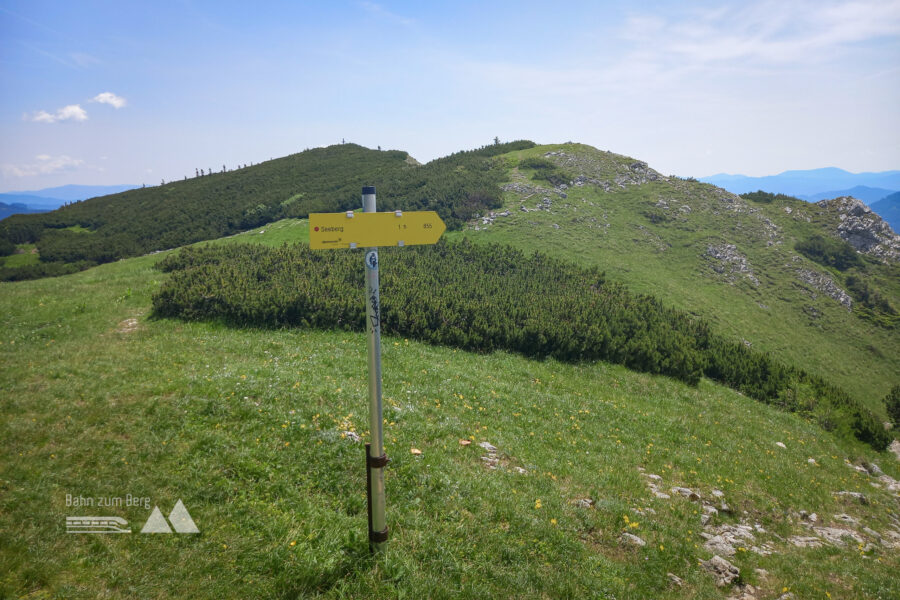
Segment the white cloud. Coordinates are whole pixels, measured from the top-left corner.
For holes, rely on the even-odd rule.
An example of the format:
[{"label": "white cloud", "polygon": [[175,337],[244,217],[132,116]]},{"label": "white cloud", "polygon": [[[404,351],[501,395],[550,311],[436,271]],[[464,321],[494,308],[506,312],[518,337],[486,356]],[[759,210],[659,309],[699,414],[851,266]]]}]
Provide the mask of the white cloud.
[{"label": "white cloud", "polygon": [[82,52],[73,52],[68,55],[79,67],[88,68],[95,64],[99,64],[102,62],[92,55]]},{"label": "white cloud", "polygon": [[87,120],[88,117],[86,111],[79,106],[81,105],[68,105],[57,111],[57,120],[69,120],[82,121]]},{"label": "white cloud", "polygon": [[[84,121],[88,119],[88,113],[78,104],[73,104],[62,107],[53,113],[43,110],[39,110],[31,114],[25,114],[23,118],[29,121],[45,123],[55,123],[61,121]],[[91,102],[106,104],[110,105],[117,109],[121,108],[127,105],[126,99],[111,92],[103,92],[91,99]]]},{"label": "white cloud", "polygon": [[24,177],[49,174],[60,171],[68,170],[72,170],[84,164],[83,160],[70,157],[66,155],[52,156],[45,154],[35,156],[36,163],[25,164],[21,165],[5,164],[0,165],[0,170],[5,176],[18,177]]},{"label": "white cloud", "polygon": [[385,8],[381,5],[370,1],[364,1],[359,3],[359,6],[370,13],[400,24],[406,26],[410,26],[415,24],[415,19],[409,18],[392,12]]},{"label": "white cloud", "polygon": [[92,99],[93,102],[108,104],[117,109],[124,107],[127,103],[126,99],[111,92],[104,92],[99,94]]},{"label": "white cloud", "polygon": [[[56,121],[56,117],[45,111],[38,111],[31,116],[30,120],[37,122],[43,122],[52,123]],[[26,119],[30,119],[27,115],[24,115]]]},{"label": "white cloud", "polygon": [[740,61],[772,65],[816,62],[827,58],[831,53],[851,44],[863,43],[882,37],[900,35],[900,0],[817,1],[790,2],[763,0],[758,2],[730,5],[709,10],[689,9],[668,18],[635,13],[627,22],[624,37],[639,44],[657,56],[695,66]]},{"label": "white cloud", "polygon": [[52,123],[60,121],[72,120],[77,121],[83,121],[88,119],[87,112],[79,105],[75,104],[66,106],[57,110],[56,112],[52,114],[42,110],[37,111],[31,115],[25,115],[25,119],[36,122]]}]

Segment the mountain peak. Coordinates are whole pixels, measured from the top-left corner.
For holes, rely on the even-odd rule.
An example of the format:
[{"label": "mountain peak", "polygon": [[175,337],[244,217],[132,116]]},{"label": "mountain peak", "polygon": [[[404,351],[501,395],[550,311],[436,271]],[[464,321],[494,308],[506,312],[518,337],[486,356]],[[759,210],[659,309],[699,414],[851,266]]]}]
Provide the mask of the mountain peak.
[{"label": "mountain peak", "polygon": [[874,212],[860,200],[851,196],[845,196],[815,203],[830,212],[836,213],[840,221],[835,232],[859,252],[874,256],[886,262],[900,262],[900,235],[896,234],[887,222]]}]

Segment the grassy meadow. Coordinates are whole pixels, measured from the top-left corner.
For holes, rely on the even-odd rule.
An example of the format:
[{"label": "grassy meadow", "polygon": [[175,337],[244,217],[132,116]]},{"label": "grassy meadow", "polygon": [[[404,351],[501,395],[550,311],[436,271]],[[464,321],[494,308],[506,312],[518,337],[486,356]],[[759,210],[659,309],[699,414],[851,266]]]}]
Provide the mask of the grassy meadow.
[{"label": "grassy meadow", "polygon": [[[756,536],[729,558],[742,572],[737,583],[757,586],[759,598],[776,598],[789,591],[799,598],[895,598],[900,596],[900,555],[862,527],[886,538],[899,527],[897,497],[851,464],[876,463],[891,477],[900,478],[900,465],[892,455],[831,436],[812,424],[704,380],[697,387],[604,364],[574,365],[528,359],[502,352],[480,355],[388,337],[383,340],[387,505],[391,539],[383,556],[371,557],[367,549],[364,457],[367,417],[365,338],[361,334],[303,330],[257,330],[153,318],[149,299],[166,276],[153,268],[162,253],[112,263],[63,277],[0,285],[0,598],[457,598],[726,598],[735,587],[719,588],[698,563],[713,556],[701,534],[721,525],[750,524]],[[151,511],[138,507],[92,508],[66,506],[66,497],[124,497],[131,494],[168,513],[180,498],[198,526],[200,534],[139,534]],[[789,538],[811,534],[797,513],[817,512],[821,524],[846,527],[835,515],[849,515],[864,542],[799,549]],[[127,518],[131,535],[66,534],[65,517],[100,513]],[[286,220],[219,241],[302,242],[307,238],[306,221]],[[669,491],[672,486],[690,487],[703,498],[728,503],[703,529],[701,505]],[[647,474],[659,475],[670,500],[656,497],[649,488]],[[643,538],[639,548],[620,541],[625,531]],[[865,505],[835,491],[862,492],[869,502]]]},{"label": "grassy meadow", "polygon": [[[639,185],[611,185],[608,192],[594,185],[569,186],[562,198],[550,183],[536,178],[536,170],[518,167],[522,160],[542,157],[549,153],[563,153],[549,157],[571,176],[586,175],[612,182],[616,176],[632,177],[633,159],[578,144],[553,144],[504,154],[511,183],[531,187],[526,191],[506,191],[504,209],[511,213],[486,225],[477,220],[463,231],[445,234],[452,240],[465,236],[475,241],[500,242],[530,252],[536,250],[587,266],[597,266],[635,292],[651,294],[670,306],[685,310],[708,321],[718,333],[739,340],[837,384],[883,416],[882,399],[897,382],[900,371],[900,338],[896,331],[872,324],[799,279],[798,271],[803,269],[826,273],[841,287],[841,274],[810,261],[793,248],[797,241],[836,230],[836,217],[800,200],[765,205],[737,198],[714,186],[672,177]],[[900,269],[867,260],[868,277],[896,304],[900,299]],[[745,261],[749,272],[732,271],[733,264],[720,264],[708,255],[708,247],[732,244]],[[544,196],[552,201],[547,211],[535,208]]]}]

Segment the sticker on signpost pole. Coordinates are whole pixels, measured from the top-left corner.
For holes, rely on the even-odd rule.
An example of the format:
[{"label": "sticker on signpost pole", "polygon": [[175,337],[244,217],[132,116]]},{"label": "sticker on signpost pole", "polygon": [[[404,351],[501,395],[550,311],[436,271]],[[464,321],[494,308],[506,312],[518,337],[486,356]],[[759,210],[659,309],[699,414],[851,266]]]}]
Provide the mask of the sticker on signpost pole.
[{"label": "sticker on signpost pole", "polygon": [[365,262],[366,266],[369,270],[375,270],[378,266],[378,258],[377,251],[373,250],[367,253],[365,258]]}]

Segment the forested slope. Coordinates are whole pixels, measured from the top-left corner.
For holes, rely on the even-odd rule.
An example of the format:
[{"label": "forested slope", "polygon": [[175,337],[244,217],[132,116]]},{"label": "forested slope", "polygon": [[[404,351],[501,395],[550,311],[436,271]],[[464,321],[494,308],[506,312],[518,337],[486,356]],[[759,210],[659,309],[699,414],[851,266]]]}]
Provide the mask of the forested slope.
[{"label": "forested slope", "polygon": [[332,212],[357,208],[362,185],[374,185],[380,189],[379,207],[388,210],[397,208],[436,210],[452,230],[477,213],[500,205],[500,184],[506,173],[490,157],[534,145],[528,141],[494,145],[442,158],[420,166],[404,152],[371,150],[352,144],[319,148],[248,167],[87,200],[42,215],[17,215],[0,223],[0,245],[36,243],[41,262],[35,265],[0,269],[0,279],[25,279],[71,272],[97,264],[228,235],[286,217],[303,217],[312,212]]}]

